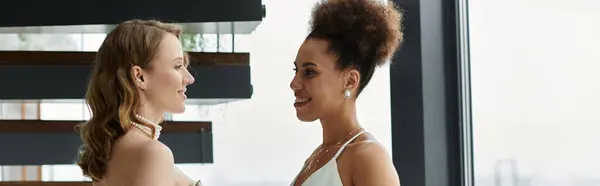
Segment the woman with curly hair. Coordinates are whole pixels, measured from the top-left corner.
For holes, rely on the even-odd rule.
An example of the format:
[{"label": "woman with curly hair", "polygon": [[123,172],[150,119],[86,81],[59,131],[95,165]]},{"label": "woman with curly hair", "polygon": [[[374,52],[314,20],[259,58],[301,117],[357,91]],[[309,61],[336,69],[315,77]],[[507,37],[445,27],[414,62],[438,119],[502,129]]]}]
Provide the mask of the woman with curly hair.
[{"label": "woman with curly hair", "polygon": [[175,167],[173,154],[167,146],[157,140],[160,134],[162,117],[166,113],[182,113],[185,109],[184,105],[186,86],[193,83],[194,79],[187,69],[188,59],[182,48],[180,41],[181,28],[176,25],[163,23],[156,21],[131,20],[120,24],[108,34],[97,53],[93,70],[86,95],[86,101],[89,105],[92,116],[88,122],[81,124],[77,128],[84,143],[81,150],[78,163],[84,175],[91,178],[95,186],[181,186],[200,185],[198,181],[194,182]]},{"label": "woman with curly hair", "polygon": [[299,49],[295,62],[295,76],[290,85],[296,97],[294,105],[298,119],[306,122],[320,120],[323,131],[323,141],[306,161],[303,168],[291,184],[297,186],[396,186],[400,185],[399,177],[385,147],[361,126],[357,119],[355,102],[357,97],[369,82],[376,68],[389,61],[402,41],[401,16],[394,3],[374,0],[330,0],[319,2],[312,11],[311,31]]}]

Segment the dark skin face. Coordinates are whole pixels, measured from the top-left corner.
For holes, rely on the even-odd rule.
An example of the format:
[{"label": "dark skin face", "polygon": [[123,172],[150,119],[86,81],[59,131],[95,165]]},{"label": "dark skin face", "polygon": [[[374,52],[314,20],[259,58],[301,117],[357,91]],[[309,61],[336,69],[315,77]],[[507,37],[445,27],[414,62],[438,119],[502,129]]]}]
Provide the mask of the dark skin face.
[{"label": "dark skin face", "polygon": [[[295,103],[297,113],[297,117],[302,121],[308,122],[330,117],[333,115],[340,114],[347,107],[349,102],[354,102],[360,76],[357,70],[351,69],[339,69],[336,63],[336,56],[326,50],[329,46],[328,41],[308,38],[301,46],[299,50],[294,63],[296,72],[293,80],[291,81],[290,86],[296,97],[296,102],[307,101],[304,103]],[[350,89],[352,93],[348,99],[344,98],[344,89]]]},{"label": "dark skin face", "polygon": [[[360,76],[358,71],[354,69],[341,69],[337,67],[336,56],[327,51],[328,45],[327,41],[315,39],[307,39],[300,48],[295,61],[296,73],[290,85],[295,94],[297,101],[295,105],[298,118],[302,121],[311,121],[320,120],[323,130],[323,144],[332,151],[315,150],[315,154],[306,162],[305,167],[298,175],[294,185],[302,185],[312,174],[331,160],[340,147],[338,143],[344,140],[351,132],[361,128],[356,117],[355,103],[356,93]],[[373,185],[400,185],[395,169],[384,147],[369,135],[362,135],[346,147],[345,152],[337,160],[340,178],[344,185],[368,186]],[[352,93],[349,98],[344,98],[344,89],[349,89]],[[322,161],[314,163],[315,158]],[[306,168],[310,163],[311,169]]]}]

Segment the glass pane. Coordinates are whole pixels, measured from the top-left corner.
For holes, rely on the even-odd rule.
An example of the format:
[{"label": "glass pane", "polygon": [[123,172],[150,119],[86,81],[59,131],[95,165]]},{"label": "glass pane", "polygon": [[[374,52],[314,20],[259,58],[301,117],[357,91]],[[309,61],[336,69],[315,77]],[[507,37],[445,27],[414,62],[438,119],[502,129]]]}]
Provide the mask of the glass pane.
[{"label": "glass pane", "polygon": [[232,52],[233,46],[233,39],[232,34],[219,34],[218,36],[219,44],[218,42],[219,50],[217,51],[222,52]]},{"label": "glass pane", "polygon": [[[93,34],[87,33],[85,34],[0,34],[0,38],[3,42],[0,45],[0,51],[15,51],[17,50],[24,51],[97,51],[106,37],[106,34]],[[233,52],[235,48],[235,52],[248,52],[248,42],[249,34],[236,34],[235,37],[231,34],[202,34],[194,35],[184,34],[181,39],[186,51],[207,52]]]},{"label": "glass pane", "polygon": [[3,43],[0,43],[0,50],[9,51],[14,51],[18,50],[23,51],[97,51],[107,34],[89,34],[84,34],[0,34],[0,39]]},{"label": "glass pane", "polygon": [[236,46],[233,49],[234,52],[249,52],[250,50],[249,45],[250,47],[251,38],[249,34],[235,34],[233,39],[234,41],[234,45],[232,46]]},{"label": "glass pane", "polygon": [[0,41],[2,41],[0,44],[0,50],[4,51],[11,50],[21,50],[21,46],[22,38],[18,36],[20,35],[18,34],[0,34]]},{"label": "glass pane", "polygon": [[82,39],[82,44],[83,46],[82,51],[87,51],[94,52],[98,51],[98,50],[103,42],[107,34],[81,34]]},{"label": "glass pane", "polygon": [[86,105],[82,99],[80,103],[41,103],[40,108],[40,113],[41,119],[46,120],[88,120],[90,117],[89,107]]},{"label": "glass pane", "polygon": [[42,168],[42,180],[45,181],[91,181],[91,179],[84,177],[82,173],[80,168],[76,165],[44,165]]},{"label": "glass pane", "polygon": [[0,38],[3,42],[0,45],[0,50],[12,50],[35,51],[81,51],[82,45],[81,34],[0,34]]},{"label": "glass pane", "polygon": [[23,115],[22,114],[22,105],[21,103],[9,102],[5,102],[1,100],[0,101],[0,119],[9,120],[14,120],[25,119]]},{"label": "glass pane", "polygon": [[471,0],[469,8],[473,129],[473,145],[475,178],[476,186],[600,186],[600,134],[600,116],[600,82],[600,56],[598,52],[600,37],[600,1],[570,0],[538,1],[511,0],[507,1],[493,1]]},{"label": "glass pane", "polygon": [[202,52],[217,52],[218,50],[218,43],[217,34],[200,34],[199,41],[199,51]]}]

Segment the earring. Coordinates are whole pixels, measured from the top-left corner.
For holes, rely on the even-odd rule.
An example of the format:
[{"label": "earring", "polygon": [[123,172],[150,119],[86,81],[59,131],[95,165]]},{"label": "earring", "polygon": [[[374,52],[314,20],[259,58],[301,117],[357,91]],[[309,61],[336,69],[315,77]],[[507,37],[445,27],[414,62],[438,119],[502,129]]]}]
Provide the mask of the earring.
[{"label": "earring", "polygon": [[138,78],[137,80],[136,78],[137,81],[140,85],[140,88],[143,92],[145,90],[141,85],[142,84],[142,80]]},{"label": "earring", "polygon": [[350,98],[351,94],[351,90],[349,89],[345,89],[344,92],[344,98],[346,99]]}]

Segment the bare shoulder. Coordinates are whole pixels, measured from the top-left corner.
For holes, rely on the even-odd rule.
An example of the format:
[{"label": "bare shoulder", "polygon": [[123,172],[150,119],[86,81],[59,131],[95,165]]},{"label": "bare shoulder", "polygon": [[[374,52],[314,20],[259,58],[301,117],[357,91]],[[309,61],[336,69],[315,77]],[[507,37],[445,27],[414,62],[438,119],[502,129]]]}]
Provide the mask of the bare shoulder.
[{"label": "bare shoulder", "polygon": [[137,147],[139,148],[132,148],[135,149],[131,152],[139,154],[141,156],[151,160],[168,160],[172,162],[173,160],[173,156],[171,151],[167,146],[160,142],[155,140],[149,140],[147,141],[142,143]]},{"label": "bare shoulder", "polygon": [[389,158],[388,152],[385,146],[378,141],[377,141],[375,137],[369,133],[365,133],[354,140],[354,141],[347,145],[346,149],[344,150],[347,154],[351,155],[353,160],[366,158],[381,157],[385,157]]},{"label": "bare shoulder", "polygon": [[136,162],[141,167],[147,167],[170,166],[174,166],[174,158],[172,153],[170,149],[165,145],[157,141],[149,140],[138,145],[130,150],[129,155],[133,158],[132,161]]},{"label": "bare shoulder", "polygon": [[126,151],[128,157],[127,159],[132,163],[128,163],[130,167],[126,168],[131,175],[131,179],[129,179],[128,184],[133,186],[142,185],[146,186],[171,185],[175,184],[174,172],[175,168],[173,155],[168,147],[157,141],[149,140],[143,142],[137,143]]},{"label": "bare shoulder", "polygon": [[114,152],[117,156],[121,156],[129,161],[133,159],[136,161],[141,161],[149,159],[152,160],[158,158],[165,159],[174,159],[171,150],[165,145],[159,141],[155,140],[151,140],[132,135],[133,134],[126,134],[123,138],[117,140],[114,146]]},{"label": "bare shoulder", "polygon": [[385,146],[369,135],[365,135],[349,145],[346,150],[351,161],[352,179],[355,186],[396,186],[400,185],[399,178],[389,153]]}]

